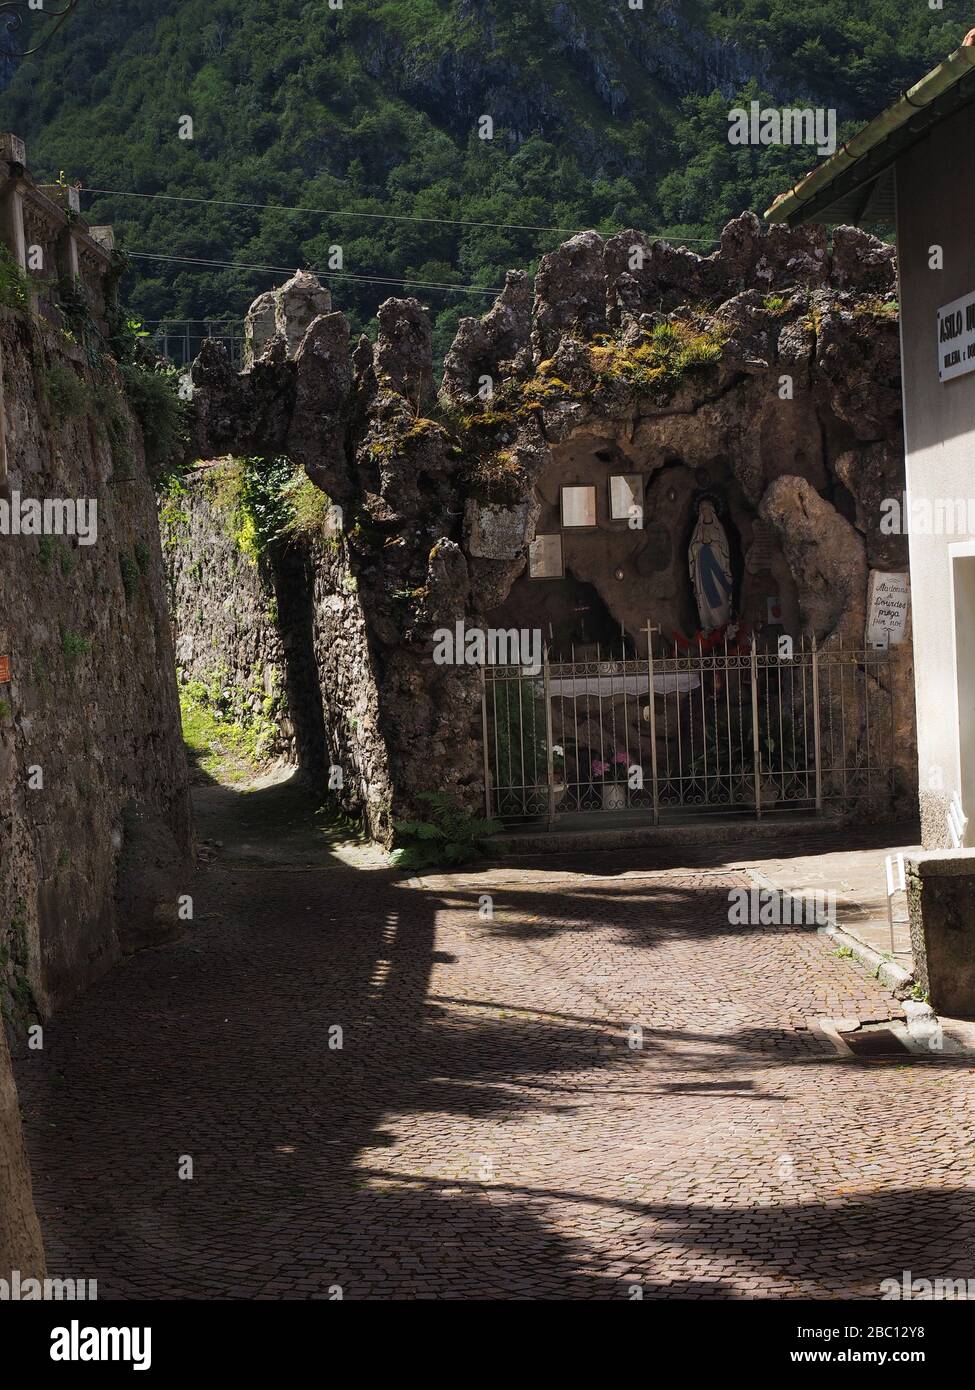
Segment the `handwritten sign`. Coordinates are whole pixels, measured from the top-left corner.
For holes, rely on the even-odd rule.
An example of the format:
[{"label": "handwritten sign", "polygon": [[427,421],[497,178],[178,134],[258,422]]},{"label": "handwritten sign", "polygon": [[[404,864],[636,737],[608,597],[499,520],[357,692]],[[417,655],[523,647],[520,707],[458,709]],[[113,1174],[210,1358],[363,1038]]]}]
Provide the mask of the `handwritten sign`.
[{"label": "handwritten sign", "polygon": [[975,370],[975,291],[937,309],[937,340],[939,379],[944,382],[962,374]]},{"label": "handwritten sign", "polygon": [[907,634],[910,609],[910,593],[909,574],[902,572],[870,571],[866,640],[868,645],[876,647],[896,646],[904,641]]}]

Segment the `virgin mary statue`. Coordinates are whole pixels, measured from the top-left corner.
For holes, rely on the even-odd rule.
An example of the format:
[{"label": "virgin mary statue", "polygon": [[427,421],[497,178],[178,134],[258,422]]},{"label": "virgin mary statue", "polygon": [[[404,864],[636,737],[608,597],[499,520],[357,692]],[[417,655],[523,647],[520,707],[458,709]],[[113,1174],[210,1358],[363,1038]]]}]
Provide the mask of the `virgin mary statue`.
[{"label": "virgin mary statue", "polygon": [[706,633],[724,627],[731,619],[732,577],[727,535],[711,501],[705,498],[698,503],[698,517],[688,550],[689,565],[702,631]]}]

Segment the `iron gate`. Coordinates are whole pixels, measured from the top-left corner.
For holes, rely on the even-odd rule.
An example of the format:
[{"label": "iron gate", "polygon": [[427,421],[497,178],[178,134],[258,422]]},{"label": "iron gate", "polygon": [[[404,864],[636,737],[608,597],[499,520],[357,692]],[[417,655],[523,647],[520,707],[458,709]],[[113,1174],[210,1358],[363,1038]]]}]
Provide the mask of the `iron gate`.
[{"label": "iron gate", "polygon": [[508,665],[483,667],[483,722],[486,813],[506,821],[555,820],[568,815],[606,811],[639,812],[656,822],[666,814],[743,813],[758,817],[783,810],[882,809],[892,794],[893,715],[887,650],[800,641],[789,654],[760,646],[754,638],[740,647],[724,639],[714,648],[665,643],[648,627],[647,656],[573,649],[571,661],[552,661],[545,651],[540,670]]}]

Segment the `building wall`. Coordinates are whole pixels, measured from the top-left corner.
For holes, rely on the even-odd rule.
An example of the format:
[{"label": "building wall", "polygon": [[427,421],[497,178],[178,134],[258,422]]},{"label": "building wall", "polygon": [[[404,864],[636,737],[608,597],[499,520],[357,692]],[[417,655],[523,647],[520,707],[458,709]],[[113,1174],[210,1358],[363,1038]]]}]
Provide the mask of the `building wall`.
[{"label": "building wall", "polygon": [[[975,290],[975,189],[969,176],[975,139],[975,106],[941,123],[897,162],[897,221],[908,489],[912,502],[975,498],[975,372],[941,383],[938,374],[936,319],[938,307]],[[959,722],[952,609],[950,545],[974,538],[972,532],[926,536],[915,527],[910,537],[912,604],[925,620],[914,625],[915,673],[920,795],[923,843],[931,849],[949,844],[946,819],[949,802],[960,781],[958,737]],[[929,260],[934,245],[943,248],[943,269],[930,269]],[[964,807],[972,822],[967,844],[975,844],[975,804]]]}]

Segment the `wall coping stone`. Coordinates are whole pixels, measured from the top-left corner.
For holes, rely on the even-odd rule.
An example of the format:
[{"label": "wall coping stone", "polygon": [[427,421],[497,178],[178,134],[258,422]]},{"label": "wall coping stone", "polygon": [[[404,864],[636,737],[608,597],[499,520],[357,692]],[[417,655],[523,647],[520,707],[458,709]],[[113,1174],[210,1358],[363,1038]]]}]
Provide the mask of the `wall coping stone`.
[{"label": "wall coping stone", "polygon": [[918,878],[950,877],[971,875],[975,879],[975,848],[952,850],[935,850],[919,852],[905,859],[905,871]]}]

